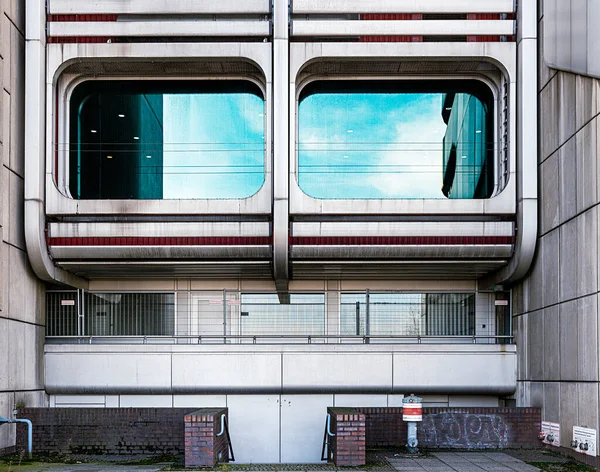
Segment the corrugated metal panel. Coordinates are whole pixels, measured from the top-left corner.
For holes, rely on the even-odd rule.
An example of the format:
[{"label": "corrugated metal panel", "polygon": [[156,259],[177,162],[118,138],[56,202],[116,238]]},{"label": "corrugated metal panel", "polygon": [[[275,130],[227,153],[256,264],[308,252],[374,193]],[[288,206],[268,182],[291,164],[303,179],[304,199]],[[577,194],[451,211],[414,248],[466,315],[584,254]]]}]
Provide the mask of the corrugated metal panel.
[{"label": "corrugated metal panel", "polygon": [[355,237],[345,236],[336,236],[332,237],[290,237],[290,244],[293,245],[356,245],[497,245],[507,245],[514,244],[514,237],[510,236],[438,236],[411,237],[401,236],[397,237],[391,236],[384,237],[368,236],[359,236]]},{"label": "corrugated metal panel", "polygon": [[90,237],[54,238],[50,237],[48,240],[48,246],[176,246],[180,245],[189,246],[239,246],[268,245],[272,244],[272,237]]}]

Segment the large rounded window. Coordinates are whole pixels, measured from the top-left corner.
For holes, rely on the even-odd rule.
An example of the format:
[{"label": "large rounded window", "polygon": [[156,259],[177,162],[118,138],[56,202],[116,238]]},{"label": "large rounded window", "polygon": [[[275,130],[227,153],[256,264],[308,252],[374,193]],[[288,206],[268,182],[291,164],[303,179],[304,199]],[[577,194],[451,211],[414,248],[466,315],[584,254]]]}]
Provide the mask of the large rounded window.
[{"label": "large rounded window", "polygon": [[93,80],[77,85],[70,98],[69,191],[74,199],[237,199],[249,197],[258,191],[265,181],[264,97],[259,87],[250,81],[238,80],[171,81],[131,81]]},{"label": "large rounded window", "polygon": [[298,108],[298,184],[307,195],[321,199],[411,199],[434,198],[479,199],[491,197],[494,187],[493,94],[487,86],[477,80],[427,80],[419,81],[323,80],[309,83],[300,93]]}]

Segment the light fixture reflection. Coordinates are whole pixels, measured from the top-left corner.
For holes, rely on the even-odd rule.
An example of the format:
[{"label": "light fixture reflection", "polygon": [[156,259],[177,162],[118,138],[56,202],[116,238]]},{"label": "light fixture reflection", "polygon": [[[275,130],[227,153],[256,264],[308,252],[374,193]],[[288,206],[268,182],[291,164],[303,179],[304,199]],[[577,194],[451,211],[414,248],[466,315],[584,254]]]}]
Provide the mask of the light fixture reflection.
[{"label": "light fixture reflection", "polygon": [[120,118],[124,118],[126,116],[123,114],[118,114],[119,119]]}]

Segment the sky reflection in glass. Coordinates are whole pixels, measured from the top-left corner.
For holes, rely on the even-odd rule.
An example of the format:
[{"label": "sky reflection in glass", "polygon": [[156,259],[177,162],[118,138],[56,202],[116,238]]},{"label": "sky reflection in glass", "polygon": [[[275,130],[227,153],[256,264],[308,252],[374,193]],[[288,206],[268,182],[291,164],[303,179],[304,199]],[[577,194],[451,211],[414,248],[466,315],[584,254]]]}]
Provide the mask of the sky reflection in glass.
[{"label": "sky reflection in glass", "polygon": [[250,94],[226,94],[172,94],[164,96],[164,161],[163,186],[165,199],[207,198],[220,199],[245,198],[257,192],[264,182],[264,102],[260,97]]},{"label": "sky reflection in glass", "polygon": [[337,93],[315,93],[307,96],[299,103],[298,179],[301,189],[310,196],[323,199],[445,198],[441,191],[443,154],[442,145],[446,127],[441,115],[443,93]]}]

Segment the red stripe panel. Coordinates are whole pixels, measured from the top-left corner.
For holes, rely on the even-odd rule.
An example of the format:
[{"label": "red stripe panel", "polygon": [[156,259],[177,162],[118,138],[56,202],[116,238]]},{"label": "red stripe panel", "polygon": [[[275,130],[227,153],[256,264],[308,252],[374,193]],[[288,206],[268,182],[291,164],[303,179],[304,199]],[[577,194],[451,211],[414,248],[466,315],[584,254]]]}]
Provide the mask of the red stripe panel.
[{"label": "red stripe panel", "polygon": [[57,43],[61,44],[70,43],[106,43],[114,39],[110,37],[47,37],[47,43]]},{"label": "red stripe panel", "polygon": [[102,22],[117,21],[117,14],[74,14],[68,15],[64,14],[60,15],[47,15],[47,21],[50,22]]},{"label": "red stripe panel", "polygon": [[318,245],[328,246],[345,245],[499,245],[514,244],[514,237],[510,236],[472,236],[406,237],[343,237],[290,237],[290,244],[307,246]]},{"label": "red stripe panel", "polygon": [[[379,35],[375,36],[363,36],[359,38],[359,42],[423,42],[423,36],[414,36],[402,35],[388,36]],[[380,20],[384,21],[389,20],[422,20],[422,14],[360,14],[360,20]]]},{"label": "red stripe panel", "polygon": [[47,243],[51,246],[235,246],[239,245],[248,246],[268,245],[272,244],[272,238],[268,236],[263,237],[84,237],[62,238],[48,238]]}]

